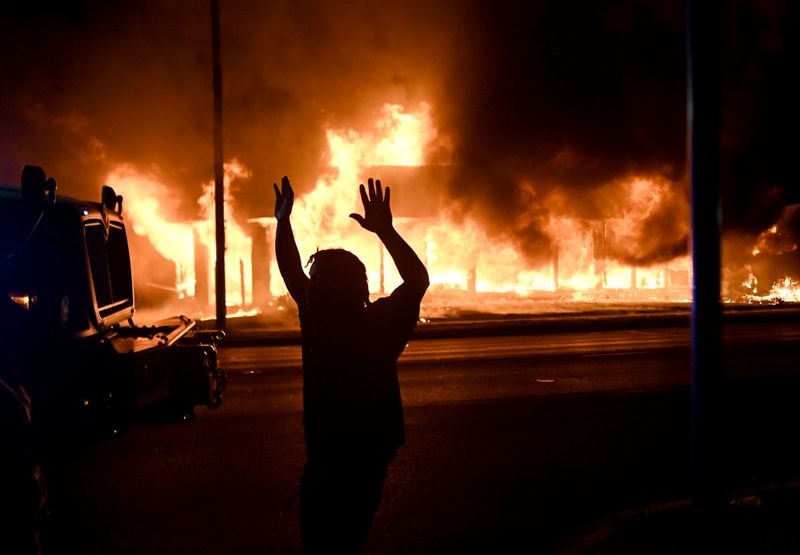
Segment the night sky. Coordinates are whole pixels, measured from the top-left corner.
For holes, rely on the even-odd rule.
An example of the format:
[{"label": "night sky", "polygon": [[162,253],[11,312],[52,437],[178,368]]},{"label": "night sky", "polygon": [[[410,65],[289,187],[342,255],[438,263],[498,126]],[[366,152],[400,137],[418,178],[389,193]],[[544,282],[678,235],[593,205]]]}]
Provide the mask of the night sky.
[{"label": "night sky", "polygon": [[[221,1],[226,159],[236,157],[254,172],[249,184],[236,192],[237,209],[249,216],[267,215],[272,207],[267,186],[280,175],[290,174],[302,194],[325,169],[325,127],[358,128],[374,118],[385,101],[413,106],[424,100],[432,104],[437,128],[452,141],[450,181],[441,185],[456,207],[481,219],[490,232],[513,237],[532,259],[550,256],[543,223],[552,211],[587,219],[613,216],[615,183],[642,174],[670,182],[672,194],[642,230],[642,251],[632,256],[637,263],[657,262],[687,251],[688,187],[685,171],[685,70],[684,3],[656,1],[585,2],[411,1],[397,3],[300,1]],[[121,0],[114,2],[13,3],[2,7],[0,62],[3,71],[0,182],[16,184],[23,163],[38,163],[58,179],[62,193],[94,196],[109,169],[122,161],[158,174],[171,186],[185,191],[185,217],[193,218],[201,183],[213,176],[210,11],[208,1],[144,2]],[[784,204],[800,201],[794,162],[797,87],[790,84],[797,39],[788,32],[798,10],[787,1],[726,2],[723,23],[723,182],[725,227],[752,238],[778,219]]]}]

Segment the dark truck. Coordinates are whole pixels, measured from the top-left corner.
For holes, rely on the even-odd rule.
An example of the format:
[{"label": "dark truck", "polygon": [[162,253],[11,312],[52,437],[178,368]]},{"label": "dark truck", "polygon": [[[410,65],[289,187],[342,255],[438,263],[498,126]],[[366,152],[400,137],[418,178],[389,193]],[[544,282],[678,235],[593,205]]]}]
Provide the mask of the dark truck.
[{"label": "dark truck", "polygon": [[37,166],[25,166],[20,188],[0,187],[0,257],[3,291],[19,308],[16,338],[22,376],[35,406],[57,419],[76,417],[96,429],[117,432],[139,414],[159,414],[183,420],[192,419],[196,405],[219,408],[226,380],[224,371],[218,367],[217,350],[223,331],[199,331],[193,319],[180,315],[145,325],[134,324],[135,296],[125,223],[122,214],[123,198],[104,185],[99,203],[56,196],[56,183]]}]

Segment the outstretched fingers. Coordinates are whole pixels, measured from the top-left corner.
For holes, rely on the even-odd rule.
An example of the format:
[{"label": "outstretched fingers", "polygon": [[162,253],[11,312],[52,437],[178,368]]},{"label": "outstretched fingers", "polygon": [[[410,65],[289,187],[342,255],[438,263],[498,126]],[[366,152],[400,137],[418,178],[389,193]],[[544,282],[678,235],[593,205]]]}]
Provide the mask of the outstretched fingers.
[{"label": "outstretched fingers", "polygon": [[390,190],[388,186],[384,189],[380,180],[369,178],[366,185],[362,183],[359,186],[359,190],[364,209],[364,215],[356,214],[350,214],[350,217],[356,221],[364,228],[375,233],[379,233],[386,228],[391,226],[392,217],[389,205],[390,199]]},{"label": "outstretched fingers", "polygon": [[283,176],[281,180],[281,190],[283,195],[289,195],[293,199],[293,190],[289,180],[288,176]]},{"label": "outstretched fingers", "polygon": [[376,180],[376,200],[381,203],[383,202],[383,194],[382,185],[380,180]]},{"label": "outstretched fingers", "polygon": [[375,203],[373,202],[385,203],[386,201],[384,196],[385,194],[380,180],[375,180],[372,178],[368,178],[368,184],[369,194],[367,195],[363,184],[360,185],[360,189],[363,203],[366,207],[368,203]]},{"label": "outstretched fingers", "polygon": [[281,188],[278,187],[277,183],[273,183],[273,189],[275,193],[275,216],[279,221],[291,214],[294,197],[294,193],[290,183],[288,177],[284,176],[281,180]]}]

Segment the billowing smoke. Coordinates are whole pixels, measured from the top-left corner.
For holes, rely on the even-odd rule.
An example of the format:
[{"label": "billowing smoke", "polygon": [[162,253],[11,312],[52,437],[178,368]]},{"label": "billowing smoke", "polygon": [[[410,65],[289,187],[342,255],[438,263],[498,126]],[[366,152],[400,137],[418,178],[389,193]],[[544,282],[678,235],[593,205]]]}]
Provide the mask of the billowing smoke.
[{"label": "billowing smoke", "polygon": [[727,11],[726,23],[723,27],[723,154],[723,205],[726,228],[750,239],[783,218],[783,232],[792,234],[794,242],[800,242],[800,228],[797,221],[781,216],[786,206],[800,202],[800,178],[797,172],[796,153],[798,117],[797,100],[800,96],[800,90],[794,78],[798,61],[797,25],[800,21],[800,6],[795,2],[776,1],[760,3],[737,1]]},{"label": "billowing smoke", "polygon": [[[450,139],[451,180],[441,185],[463,212],[477,216],[492,233],[513,239],[533,262],[551,257],[553,215],[570,216],[589,223],[614,218],[628,209],[625,182],[638,177],[670,184],[659,205],[633,232],[635,241],[607,254],[628,263],[645,264],[666,260],[688,251],[688,211],[685,165],[685,65],[683,1],[559,2],[410,1],[395,3],[242,0],[222,3],[225,147],[226,159],[235,157],[254,172],[249,186],[235,192],[241,214],[259,217],[270,213],[270,183],[282,174],[291,175],[302,195],[325,169],[325,128],[360,128],[373,118],[383,104],[431,102],[439,131]],[[13,184],[23,163],[41,163],[68,194],[94,196],[111,165],[125,161],[161,175],[164,181],[185,191],[185,217],[195,217],[201,183],[212,175],[212,116],[209,2],[202,0],[171,3],[85,0],[57,4],[17,3],[1,8],[3,78],[0,180]],[[724,122],[726,226],[754,237],[778,218],[785,203],[798,201],[789,186],[786,110],[797,96],[789,86],[789,2],[775,0],[765,3],[727,2],[724,53]]]},{"label": "billowing smoke", "polygon": [[[610,185],[628,176],[652,176],[671,180],[677,190],[683,191],[685,76],[681,3],[623,3],[616,5],[586,3],[572,4],[545,2],[484,5],[474,13],[476,33],[449,77],[456,98],[447,115],[457,138],[459,173],[452,190],[468,207],[481,213],[497,232],[512,234],[531,257],[550,257],[550,239],[542,224],[554,210],[576,217],[599,220],[617,215],[607,209],[622,202],[622,191]],[[670,248],[627,253],[625,258],[645,263],[675,256],[675,243],[685,252],[687,215],[683,195],[674,195],[658,216],[653,217],[641,231],[641,238],[652,241],[655,236],[670,243]]]},{"label": "billowing smoke", "polygon": [[[1,108],[4,124],[0,137],[5,148],[0,177],[4,183],[16,182],[22,163],[41,163],[69,193],[95,194],[111,163],[126,162],[159,172],[167,182],[187,190],[187,217],[192,217],[201,183],[213,175],[210,13],[208,0],[175,3],[123,1],[111,3],[87,0],[51,6],[17,3],[2,8],[0,61],[5,74]],[[265,215],[269,210],[272,180],[290,174],[301,192],[311,187],[324,168],[326,149],[325,126],[357,128],[376,115],[385,101],[412,105],[436,95],[459,29],[445,5],[392,6],[288,0],[283,2],[221,2],[224,87],[225,158],[237,158],[254,172],[252,187],[237,192],[237,200],[253,215]],[[85,152],[91,136],[106,146],[103,152]]]}]

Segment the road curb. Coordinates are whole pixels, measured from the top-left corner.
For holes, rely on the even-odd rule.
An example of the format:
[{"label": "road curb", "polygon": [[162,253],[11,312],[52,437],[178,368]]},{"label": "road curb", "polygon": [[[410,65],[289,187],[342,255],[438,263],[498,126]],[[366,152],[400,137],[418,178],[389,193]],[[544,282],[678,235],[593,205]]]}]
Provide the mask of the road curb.
[{"label": "road curb", "polygon": [[[688,327],[690,323],[690,310],[686,309],[664,312],[625,314],[594,313],[586,314],[508,315],[501,316],[487,315],[485,319],[455,320],[435,320],[418,324],[411,337],[412,340],[507,336],[540,334],[580,333],[598,331],[679,327]],[[223,346],[283,346],[300,344],[300,329],[271,329],[264,327],[248,327],[249,322],[231,319]],[[774,323],[800,321],[800,308],[792,304],[767,308],[746,306],[733,308],[725,308],[723,315],[724,323],[730,325],[737,324]]]}]

